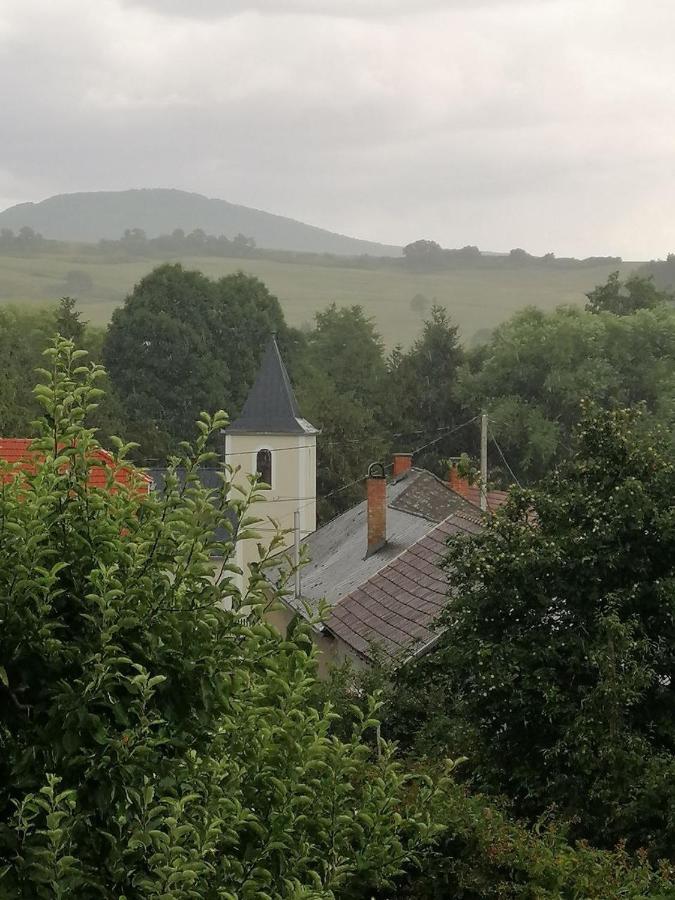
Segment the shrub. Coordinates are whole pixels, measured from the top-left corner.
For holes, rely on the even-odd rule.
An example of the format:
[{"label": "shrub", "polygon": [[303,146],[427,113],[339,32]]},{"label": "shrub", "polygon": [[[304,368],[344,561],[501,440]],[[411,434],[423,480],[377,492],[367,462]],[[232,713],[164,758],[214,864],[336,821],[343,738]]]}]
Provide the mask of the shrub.
[{"label": "shrub", "polygon": [[[255,898],[352,896],[385,883],[416,860],[439,832],[429,813],[442,783],[411,779],[392,758],[392,748],[380,741],[375,753],[362,739],[375,726],[373,702],[345,741],[330,734],[331,708],[314,709],[307,700],[316,680],[315,652],[307,628],[300,625],[287,641],[261,618],[262,608],[271,602],[263,575],[280,538],[264,551],[246,592],[239,591],[232,556],[235,543],[255,533],[254,505],[262,496],[255,480],[237,494],[225,468],[220,489],[208,493],[199,485],[196,470],[211,458],[205,450],[210,433],[224,425],[224,415],[200,416],[198,441],[172,462],[163,496],[144,495],[138,482],[123,486],[114,480],[128,449],[118,441],[104,490],[91,485],[98,443],[85,421],[97,402],[100,367],[83,365],[71,342],[61,339],[46,353],[50,364],[36,393],[44,409],[32,468],[20,472],[5,465],[0,473],[0,876],[0,895],[15,898]],[[227,528],[227,540],[216,540],[216,528]]]}]

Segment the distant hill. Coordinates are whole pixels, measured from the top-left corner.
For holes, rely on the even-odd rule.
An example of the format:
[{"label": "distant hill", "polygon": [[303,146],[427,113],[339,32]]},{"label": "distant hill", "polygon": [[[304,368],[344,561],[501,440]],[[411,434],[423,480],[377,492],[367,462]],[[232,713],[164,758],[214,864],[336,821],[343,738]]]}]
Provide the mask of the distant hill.
[{"label": "distant hill", "polygon": [[143,189],[114,192],[108,191],[57,195],[37,203],[21,203],[0,212],[0,227],[17,231],[25,225],[46,237],[59,240],[95,242],[101,239],[118,239],[126,229],[141,228],[151,237],[169,233],[178,227],[188,232],[200,227],[208,233],[232,238],[239,234],[254,238],[258,247],[301,252],[327,253],[350,256],[366,254],[376,256],[400,256],[400,248],[341,235],[288,218],[194,193],[171,189]]}]

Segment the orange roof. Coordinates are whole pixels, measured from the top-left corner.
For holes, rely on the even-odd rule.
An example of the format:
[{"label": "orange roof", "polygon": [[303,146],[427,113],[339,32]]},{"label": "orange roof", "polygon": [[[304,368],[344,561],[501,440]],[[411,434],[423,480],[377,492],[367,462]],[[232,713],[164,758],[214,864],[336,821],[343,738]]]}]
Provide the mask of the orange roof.
[{"label": "orange roof", "polygon": [[[148,488],[153,481],[149,476],[130,465],[117,466],[113,456],[106,450],[99,448],[92,452],[92,459],[105,464],[101,466],[91,466],[89,473],[89,485],[96,487],[106,487],[109,478],[106,468],[114,469],[114,481],[119,484],[127,484],[133,479],[142,481]],[[39,451],[31,451],[33,440],[29,438],[0,438],[0,460],[15,465],[20,465],[23,471],[34,470],[35,461],[39,458]]]}]

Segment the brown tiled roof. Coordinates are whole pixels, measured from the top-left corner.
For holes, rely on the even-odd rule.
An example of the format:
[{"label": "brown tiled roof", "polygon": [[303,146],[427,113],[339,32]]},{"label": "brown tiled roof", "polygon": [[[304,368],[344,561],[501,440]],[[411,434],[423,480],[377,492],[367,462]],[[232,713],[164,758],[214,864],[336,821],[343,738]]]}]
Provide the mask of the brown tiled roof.
[{"label": "brown tiled roof", "polygon": [[[499,490],[489,490],[487,493],[487,507],[489,511],[494,511],[503,505],[507,500],[509,495],[507,491]],[[471,485],[466,488],[466,492],[463,496],[468,502],[480,509],[480,489],[478,485]]]},{"label": "brown tiled roof", "polygon": [[425,470],[413,468],[401,477],[390,482],[387,487],[387,543],[377,552],[367,556],[367,503],[363,501],[340,515],[309,536],[305,542],[309,563],[302,570],[302,606],[289,597],[287,602],[302,613],[304,604],[314,607],[322,601],[332,605],[364,583],[377,572],[426,535],[437,525],[455,513],[474,518],[479,524],[482,513],[470,503],[451,490],[448,484]]},{"label": "brown tiled roof", "polygon": [[378,652],[392,660],[401,662],[435,637],[434,624],[446,601],[448,586],[446,572],[439,566],[445,552],[447,539],[452,535],[479,532],[482,527],[478,518],[461,513],[454,513],[430,531],[343,598],[334,606],[325,624],[326,629],[365,658],[371,658]]},{"label": "brown tiled roof", "polygon": [[455,512],[471,514],[473,502],[471,497],[464,498],[453,490],[450,485],[426,470],[413,469],[402,479],[402,491],[390,501],[389,508],[423,517],[431,522],[439,523]]}]

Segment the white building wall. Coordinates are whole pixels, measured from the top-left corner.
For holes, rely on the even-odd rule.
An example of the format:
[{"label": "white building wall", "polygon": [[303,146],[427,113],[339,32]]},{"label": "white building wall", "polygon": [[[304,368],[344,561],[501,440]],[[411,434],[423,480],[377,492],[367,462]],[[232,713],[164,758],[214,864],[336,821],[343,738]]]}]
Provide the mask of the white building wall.
[{"label": "white building wall", "polygon": [[[239,471],[234,480],[244,487],[247,482],[247,475],[256,472],[257,453],[262,449],[270,449],[272,457],[272,479],[271,490],[264,492],[265,501],[253,506],[251,513],[263,519],[258,528],[261,543],[266,544],[272,539],[275,528],[270,519],[275,520],[282,531],[287,531],[284,538],[284,546],[291,548],[294,542],[294,512],[300,511],[301,540],[316,529],[316,435],[268,434],[264,435],[242,434],[227,434],[225,441],[225,462]],[[252,539],[243,542],[237,553],[237,561],[244,571],[245,580],[249,564],[258,558],[257,541]]]}]

